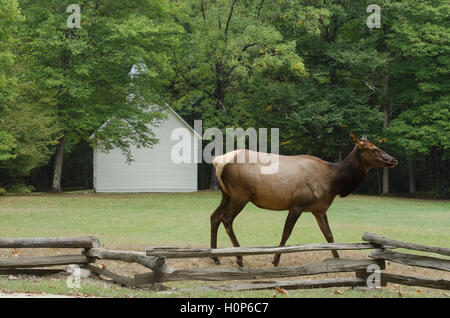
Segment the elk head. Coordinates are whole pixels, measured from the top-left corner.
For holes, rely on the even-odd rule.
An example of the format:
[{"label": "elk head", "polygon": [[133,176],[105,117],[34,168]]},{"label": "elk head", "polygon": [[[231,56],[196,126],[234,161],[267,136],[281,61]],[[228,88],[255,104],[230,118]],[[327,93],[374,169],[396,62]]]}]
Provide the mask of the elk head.
[{"label": "elk head", "polygon": [[369,141],[365,135],[360,139],[354,133],[350,133],[350,136],[353,143],[359,148],[360,152],[360,157],[365,164],[369,167],[388,167],[392,168],[397,166],[398,162],[396,159],[379,148]]}]

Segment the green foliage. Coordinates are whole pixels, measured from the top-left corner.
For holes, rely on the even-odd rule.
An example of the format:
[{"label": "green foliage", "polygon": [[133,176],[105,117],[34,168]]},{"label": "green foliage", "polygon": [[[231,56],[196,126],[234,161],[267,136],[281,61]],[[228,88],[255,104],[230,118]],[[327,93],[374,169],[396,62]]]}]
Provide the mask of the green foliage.
[{"label": "green foliage", "polygon": [[[304,58],[304,64],[309,77],[293,82],[289,90],[282,90],[285,97],[277,96],[275,100],[271,100],[270,96],[266,96],[267,104],[252,107],[254,112],[264,112],[265,122],[269,125],[276,123],[283,129],[281,151],[291,153],[309,153],[335,160],[342,158],[345,145],[351,145],[348,138],[349,131],[361,133],[373,134],[381,129],[381,119],[380,106],[376,101],[382,72],[388,60],[386,54],[377,50],[375,44],[378,35],[369,32],[363,18],[365,10],[364,3],[333,1],[327,3],[320,1],[297,1],[293,4],[289,1],[282,1],[277,9],[273,10],[276,5],[272,4],[272,11],[277,13],[274,18],[284,37],[296,40],[298,54]],[[267,83],[259,89],[271,88],[271,83]],[[277,121],[272,117],[278,117]]]},{"label": "green foliage", "polygon": [[13,68],[15,57],[14,50],[14,46],[17,45],[17,30],[18,24],[22,19],[17,0],[0,0],[0,77],[0,112],[5,106],[7,101],[9,101],[14,95],[14,88],[16,83],[16,79]]},{"label": "green foliage", "polygon": [[14,158],[16,156],[13,154],[13,150],[16,144],[15,141],[14,137],[7,133],[8,132],[0,131],[0,161],[1,161]]},{"label": "green foliage", "polygon": [[391,124],[388,131],[389,142],[399,148],[409,157],[429,155],[431,151],[438,151],[442,159],[448,159],[450,155],[450,84],[448,80],[450,67],[450,34],[448,30],[448,20],[450,9],[446,1],[425,2],[419,1],[409,1],[405,3],[396,3],[392,10],[397,16],[392,25],[392,31],[388,39],[388,45],[395,58],[392,64],[395,69],[393,76],[397,94],[392,98],[397,102],[394,111],[398,114]]},{"label": "green foliage", "polygon": [[[179,29],[172,21],[168,1],[135,1],[131,7],[127,1],[82,1],[76,2],[81,8],[81,28],[68,28],[66,21],[69,15],[66,10],[71,1],[33,1],[21,2],[26,21],[26,29],[29,35],[26,45],[27,54],[31,56],[33,80],[37,82],[41,91],[45,92],[41,100],[54,115],[69,146],[84,140],[94,144],[101,142],[108,149],[117,146],[126,151],[134,141],[139,146],[150,146],[155,143],[149,124],[163,119],[161,112],[150,112],[147,105],[152,101],[157,101],[159,87],[165,82],[164,75],[168,70],[165,53]],[[145,63],[147,67],[131,85],[129,72],[134,64]],[[95,132],[108,120],[110,128],[89,138]],[[132,94],[139,95],[142,100],[126,98]]]},{"label": "green foliage", "polygon": [[35,97],[37,94],[34,83],[29,80],[30,73],[28,60],[25,55],[20,41],[25,38],[20,26],[24,19],[19,9],[17,1],[4,0],[0,2],[0,26],[0,80],[0,177],[10,176],[25,175],[32,169],[47,162],[50,154],[50,148],[57,132],[48,113],[42,110]]},{"label": "green foliage", "polygon": [[450,101],[449,97],[450,35],[448,27],[449,7],[447,1],[394,0],[376,0],[381,8],[381,28],[371,30],[366,26],[367,6],[374,1],[310,0],[236,0],[134,1],[132,6],[126,1],[78,1],[81,11],[81,28],[67,28],[69,0],[0,0],[0,176],[3,182],[17,182],[17,178],[46,163],[64,139],[64,152],[71,152],[81,144],[96,145],[107,151],[118,146],[131,162],[130,146],[150,147],[158,141],[151,130],[165,119],[163,109],[166,101],[189,120],[202,119],[204,128],[249,127],[280,127],[281,152],[287,154],[308,153],[333,161],[342,159],[352,146],[348,138],[348,132],[365,133],[400,160],[396,184],[405,184],[407,169],[401,170],[402,159],[419,160],[417,176],[431,176],[420,191],[431,189],[445,196],[448,191],[450,147]]},{"label": "green foliage", "polygon": [[[11,100],[16,93],[16,78],[14,75],[13,65],[15,60],[14,47],[17,44],[16,39],[17,25],[21,18],[20,11],[16,0],[1,0],[0,3],[0,83],[0,120],[7,108],[6,104]],[[7,129],[0,129],[0,161],[14,158],[13,150],[16,145],[16,141]]]},{"label": "green foliage", "polygon": [[34,189],[35,188],[31,185],[19,184],[13,184],[15,185],[11,185],[7,188],[7,192],[13,194],[27,194],[31,193]]},{"label": "green foliage", "polygon": [[412,107],[398,116],[392,123],[388,131],[390,138],[390,143],[394,144],[406,154],[413,157],[416,155],[429,155],[432,149],[443,149],[443,159],[449,158],[450,152],[450,99],[447,97],[446,99],[442,98],[439,102]]},{"label": "green foliage", "polygon": [[[8,130],[10,133],[10,141],[14,146],[10,148],[12,155],[0,157],[0,176],[6,174],[13,176],[21,176],[28,175],[31,170],[47,162],[53,150],[52,146],[56,143],[59,131],[55,124],[54,118],[38,107],[25,102],[21,102],[11,106],[3,115],[0,119],[0,140],[1,138],[1,130]],[[2,147],[0,145],[0,152]]]},{"label": "green foliage", "polygon": [[175,74],[170,85],[168,97],[174,106],[183,113],[192,115],[201,114],[205,128],[212,127],[224,128],[234,125],[248,126],[245,116],[237,115],[245,111],[241,97],[249,98],[251,93],[245,90],[246,85],[262,78],[275,82],[297,80],[307,75],[302,59],[297,52],[295,41],[287,41],[272,23],[265,16],[266,9],[258,10],[261,1],[221,1],[186,1],[181,20],[186,32],[177,49],[173,53],[171,61],[174,65]]}]

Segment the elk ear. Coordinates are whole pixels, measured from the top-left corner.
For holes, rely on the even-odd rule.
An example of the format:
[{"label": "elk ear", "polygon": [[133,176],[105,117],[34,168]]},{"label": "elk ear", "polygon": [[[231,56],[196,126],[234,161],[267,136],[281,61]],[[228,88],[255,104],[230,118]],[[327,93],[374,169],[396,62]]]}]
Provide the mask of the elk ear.
[{"label": "elk ear", "polygon": [[364,134],[361,139],[363,141],[368,141],[366,134]]},{"label": "elk ear", "polygon": [[352,141],[356,146],[361,147],[363,146],[363,141],[352,132],[350,133],[350,137]]}]

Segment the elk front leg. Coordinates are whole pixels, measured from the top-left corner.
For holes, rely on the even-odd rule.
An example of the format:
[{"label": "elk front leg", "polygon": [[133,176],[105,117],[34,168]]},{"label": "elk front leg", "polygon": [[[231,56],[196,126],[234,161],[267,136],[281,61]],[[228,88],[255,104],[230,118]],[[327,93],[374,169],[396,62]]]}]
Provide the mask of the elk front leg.
[{"label": "elk front leg", "polygon": [[[326,213],[322,213],[318,214],[314,214],[320,228],[328,243],[333,243],[334,241],[333,235],[329,226],[329,225]],[[334,258],[339,258],[339,254],[336,250],[332,250],[332,254]]]},{"label": "elk front leg", "polygon": [[[279,247],[280,246],[284,246],[291,234],[294,226],[302,213],[302,209],[300,208],[292,208],[291,210],[290,208],[288,215],[286,219],[282,236]],[[279,264],[281,254],[276,254],[273,259],[272,263],[276,268]]]}]

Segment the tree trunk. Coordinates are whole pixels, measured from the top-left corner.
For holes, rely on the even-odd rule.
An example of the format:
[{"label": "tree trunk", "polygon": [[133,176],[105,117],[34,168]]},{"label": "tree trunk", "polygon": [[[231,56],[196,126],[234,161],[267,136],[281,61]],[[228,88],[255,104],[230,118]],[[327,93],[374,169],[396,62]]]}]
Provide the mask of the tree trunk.
[{"label": "tree trunk", "polygon": [[[224,79],[225,75],[224,68],[221,62],[216,62],[215,66],[216,78],[216,85],[214,93],[215,103],[215,108],[216,112],[223,111],[224,109],[224,104],[225,100],[226,92],[227,81]],[[218,182],[216,176],[216,171],[215,167],[211,164],[211,170],[210,189],[218,189]],[[216,153],[213,155],[217,155]]]},{"label": "tree trunk", "polygon": [[414,160],[408,160],[408,165],[409,183],[409,196],[411,197],[415,197],[416,193],[415,171],[415,164]]},{"label": "tree trunk", "polygon": [[89,189],[91,188],[90,179],[89,181],[89,176],[88,171],[93,167],[88,164],[90,163],[85,163],[84,168],[84,183],[85,189]]},{"label": "tree trunk", "polygon": [[439,198],[443,199],[447,198],[448,192],[448,188],[449,184],[448,181],[448,160],[445,160],[442,152],[439,152],[438,156],[439,164],[439,174],[440,178],[439,187]]},{"label": "tree trunk", "polygon": [[386,195],[387,194],[389,193],[389,168],[384,167],[383,170],[383,181],[382,194]]},{"label": "tree trunk", "polygon": [[58,143],[55,157],[54,168],[53,180],[52,183],[51,192],[62,192],[61,186],[62,170],[64,156],[65,144],[66,142],[65,137],[62,137]]},{"label": "tree trunk", "polygon": [[442,175],[443,179],[443,190],[444,190],[443,194],[443,198],[448,198],[449,194],[449,170],[448,168],[450,161],[449,159],[445,159],[447,160],[442,160],[442,167],[443,171]]},{"label": "tree trunk", "polygon": [[376,169],[377,181],[377,193],[379,196],[382,192],[382,180],[380,172],[381,171],[378,167],[378,169]]},{"label": "tree trunk", "polygon": [[222,63],[217,62],[215,65],[216,79],[216,85],[214,93],[215,103],[215,109],[218,110],[222,110],[225,99],[226,89],[226,84],[224,80],[224,71]]},{"label": "tree trunk", "polygon": [[[389,122],[391,107],[389,100],[388,91],[388,82],[389,78],[388,71],[388,67],[386,64],[386,67],[383,78],[383,110],[384,114],[383,131],[387,128]],[[387,195],[389,192],[389,168],[385,167],[383,170],[383,185],[382,194]],[[388,26],[385,22],[383,25],[383,33],[386,38],[388,31]],[[387,44],[384,39],[383,46],[383,50],[387,53]]]},{"label": "tree trunk", "polygon": [[[383,84],[383,91],[384,103],[383,108],[384,116],[383,129],[386,129],[388,125],[389,121],[390,109],[390,104],[388,100],[388,75],[387,70],[384,75]],[[383,169],[383,187],[382,194],[386,195],[387,194],[389,193],[389,168],[385,167]]]}]

